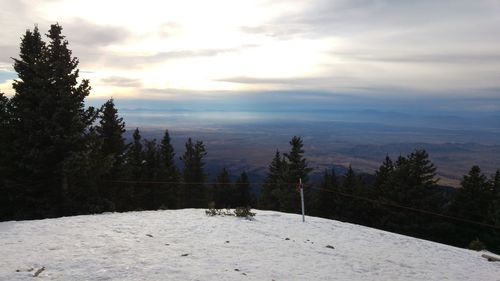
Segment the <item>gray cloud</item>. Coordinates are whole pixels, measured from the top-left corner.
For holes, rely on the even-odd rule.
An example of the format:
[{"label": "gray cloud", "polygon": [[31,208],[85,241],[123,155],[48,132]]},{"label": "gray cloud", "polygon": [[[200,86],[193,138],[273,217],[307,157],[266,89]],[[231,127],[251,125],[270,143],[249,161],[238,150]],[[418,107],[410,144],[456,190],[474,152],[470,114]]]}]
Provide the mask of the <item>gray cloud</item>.
[{"label": "gray cloud", "polygon": [[289,89],[297,89],[312,90],[317,91],[321,89],[329,89],[338,88],[338,85],[341,84],[350,83],[356,80],[356,77],[340,76],[335,76],[333,77],[329,76],[307,77],[296,77],[276,78],[254,77],[238,76],[233,77],[226,77],[218,79],[215,81],[238,83],[242,84],[261,85],[281,85],[285,86]]},{"label": "gray cloud", "polygon": [[19,46],[11,45],[0,45],[0,64],[13,65],[13,61],[12,58],[14,58],[18,57],[19,53]]},{"label": "gray cloud", "polygon": [[380,55],[358,53],[340,52],[332,52],[332,55],[339,56],[344,58],[362,61],[375,61],[380,62],[403,63],[436,63],[459,64],[491,63],[496,64],[500,61],[500,51],[498,52],[483,53],[485,52],[477,53],[472,52],[466,53],[434,53],[420,54],[416,53],[404,54],[378,54]]},{"label": "gray cloud", "polygon": [[129,37],[131,35],[129,31],[122,27],[107,25],[100,25],[92,23],[80,18],[76,18],[66,22],[61,22],[63,29],[63,33],[67,35],[69,41],[73,44],[78,44],[83,45],[87,48],[103,47],[115,43],[125,42]]},{"label": "gray cloud", "polygon": [[142,83],[140,79],[131,78],[115,76],[111,76],[100,80],[101,84],[110,85],[108,86],[128,87],[141,87]]},{"label": "gray cloud", "polygon": [[160,52],[149,55],[120,54],[114,53],[109,53],[89,52],[88,48],[81,50],[88,61],[86,64],[90,67],[96,67],[104,65],[110,68],[142,68],[157,64],[160,64],[170,60],[200,57],[208,57],[238,52],[244,49],[253,47],[256,45],[243,45],[236,48],[206,49],[180,50],[176,51]]},{"label": "gray cloud", "polygon": [[[452,48],[469,46],[473,49],[478,47],[487,45],[492,48],[500,43],[500,37],[494,35],[500,34],[500,6],[498,1],[492,0],[480,0],[476,1],[460,0],[449,0],[435,1],[431,0],[413,1],[353,0],[314,0],[308,2],[304,8],[296,11],[284,13],[268,22],[258,25],[241,27],[242,32],[271,36],[285,40],[293,37],[310,38],[339,37],[350,40],[354,40],[358,43],[357,48],[396,48],[400,47],[411,48],[437,48],[441,47]],[[274,5],[274,1],[269,1],[269,5]],[[294,0],[286,1],[293,5]]]}]

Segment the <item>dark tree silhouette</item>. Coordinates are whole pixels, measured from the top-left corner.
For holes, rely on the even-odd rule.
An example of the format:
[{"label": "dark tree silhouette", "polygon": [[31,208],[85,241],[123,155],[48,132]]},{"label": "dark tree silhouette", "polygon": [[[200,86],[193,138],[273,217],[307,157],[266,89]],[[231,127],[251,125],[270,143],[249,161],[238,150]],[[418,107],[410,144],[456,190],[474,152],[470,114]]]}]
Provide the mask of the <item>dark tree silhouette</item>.
[{"label": "dark tree silhouette", "polygon": [[181,159],[184,163],[183,177],[184,183],[181,193],[181,207],[190,207],[199,208],[206,207],[206,191],[203,183],[204,183],[206,176],[204,172],[204,164],[205,166],[204,158],[207,154],[204,145],[202,141],[192,142],[191,138],[189,138],[185,145],[185,151]]}]

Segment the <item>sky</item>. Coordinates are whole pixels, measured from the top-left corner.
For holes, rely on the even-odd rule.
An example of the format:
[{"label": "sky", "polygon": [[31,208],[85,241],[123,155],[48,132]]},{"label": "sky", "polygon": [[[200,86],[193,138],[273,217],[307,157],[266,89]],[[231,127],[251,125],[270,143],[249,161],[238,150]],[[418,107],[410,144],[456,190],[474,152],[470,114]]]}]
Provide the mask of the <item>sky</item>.
[{"label": "sky", "polygon": [[74,55],[80,59],[81,78],[89,79],[93,88],[90,99],[132,99],[174,101],[184,101],[205,99],[280,100],[291,99],[321,103],[347,97],[360,101],[372,100],[385,101],[439,100],[440,106],[491,112],[500,112],[500,0],[424,0],[420,1],[358,0],[273,0],[233,1],[229,0],[137,1],[50,0],[42,1],[0,0],[0,91],[12,95],[11,84],[16,75],[12,67],[12,57],[18,57],[20,39],[23,33],[36,25],[45,33],[51,24],[58,22],[62,26]]}]

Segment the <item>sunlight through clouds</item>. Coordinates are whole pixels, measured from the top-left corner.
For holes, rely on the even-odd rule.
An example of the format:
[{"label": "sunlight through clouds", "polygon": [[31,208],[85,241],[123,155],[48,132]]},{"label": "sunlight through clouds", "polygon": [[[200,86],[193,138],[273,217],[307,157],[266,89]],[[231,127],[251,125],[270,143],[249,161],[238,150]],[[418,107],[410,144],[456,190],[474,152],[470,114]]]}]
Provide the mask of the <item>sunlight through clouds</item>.
[{"label": "sunlight through clouds", "polygon": [[[407,93],[423,95],[466,96],[471,94],[490,97],[499,84],[500,70],[498,66],[500,37],[500,2],[487,0],[475,1],[378,1],[316,0],[312,1],[286,0],[273,1],[267,0],[245,1],[218,0],[210,1],[191,0],[181,1],[106,1],[58,0],[37,2],[1,0],[5,16],[0,18],[0,24],[11,28],[0,31],[0,64],[11,64],[18,51],[18,39],[24,30],[37,23],[43,33],[51,23],[59,22],[63,27],[74,55],[79,58],[83,78],[89,78],[93,86],[92,96],[123,95],[147,98],[150,89],[178,89],[212,93],[247,91],[297,90],[407,97]],[[8,16],[16,11],[17,17]]]}]

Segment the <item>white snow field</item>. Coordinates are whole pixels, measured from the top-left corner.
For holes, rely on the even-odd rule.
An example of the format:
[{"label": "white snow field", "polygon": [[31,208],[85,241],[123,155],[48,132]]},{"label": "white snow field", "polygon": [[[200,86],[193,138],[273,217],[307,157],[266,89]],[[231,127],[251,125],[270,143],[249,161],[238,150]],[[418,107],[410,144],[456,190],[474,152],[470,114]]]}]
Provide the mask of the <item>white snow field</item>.
[{"label": "white snow field", "polygon": [[[500,280],[500,262],[489,262],[481,257],[482,253],[453,247],[347,223],[311,217],[307,217],[303,224],[299,215],[259,210],[253,221],[235,217],[208,217],[202,209],[180,210],[153,211],[104,214],[18,222],[14,221],[0,223],[0,280],[270,280],[458,280],[489,281]],[[37,277],[32,277],[42,268]]]}]

